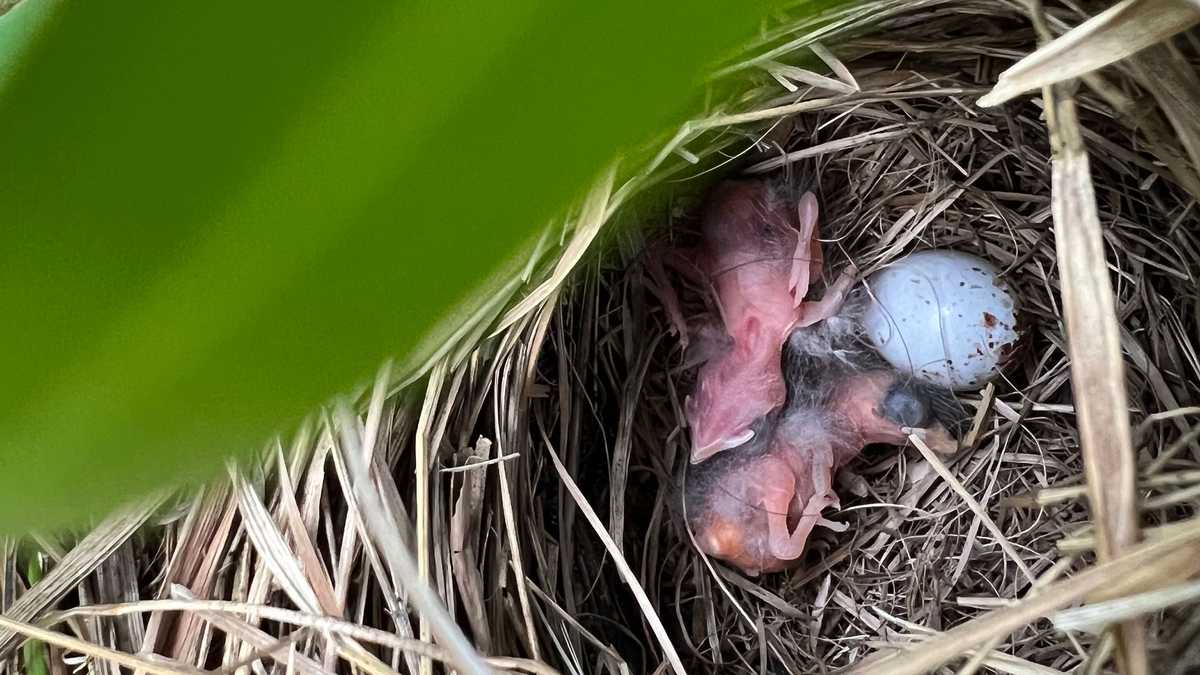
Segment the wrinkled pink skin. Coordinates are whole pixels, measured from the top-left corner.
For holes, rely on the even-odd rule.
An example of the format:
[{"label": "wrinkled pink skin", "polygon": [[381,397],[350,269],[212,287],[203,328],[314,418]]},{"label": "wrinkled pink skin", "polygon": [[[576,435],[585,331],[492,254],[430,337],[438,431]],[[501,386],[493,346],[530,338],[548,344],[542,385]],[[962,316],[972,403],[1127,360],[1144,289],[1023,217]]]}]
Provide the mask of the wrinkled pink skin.
[{"label": "wrinkled pink skin", "polygon": [[[812,324],[834,314],[854,280],[855,269],[846,270],[819,301],[805,301],[811,279],[820,276],[822,257],[816,226],[818,212],[815,196],[807,192],[794,204],[767,181],[730,182],[717,188],[703,218],[704,243],[697,266],[710,279],[731,344],[699,368],[696,390],[685,404],[692,437],[691,461],[696,464],[719,452],[738,446],[752,438],[751,423],[783,405],[786,393],[780,361],[782,347],[792,329]],[[668,303],[668,308],[682,336],[687,334],[680,313]]]},{"label": "wrinkled pink skin", "polygon": [[[782,570],[797,564],[814,527],[819,524],[839,530],[845,529],[820,517],[824,508],[840,505],[832,486],[834,472],[859,454],[864,446],[873,443],[904,444],[908,432],[880,415],[879,410],[896,373],[876,371],[851,376],[838,389],[828,410],[791,411],[776,427],[767,451],[735,463],[717,477],[718,487],[710,491],[699,512],[687,514],[699,547],[707,554],[725,560],[751,575]],[[928,442],[940,452],[953,452],[957,444],[941,426],[925,431]]]},{"label": "wrinkled pink skin", "polygon": [[[694,465],[751,441],[755,422],[771,419],[787,398],[780,353],[792,329],[813,324],[836,314],[857,273],[851,266],[828,288],[820,301],[805,300],[811,279],[821,276],[822,256],[817,236],[817,203],[810,193],[791,203],[770,181],[728,182],[716,190],[703,217],[704,242],[701,251],[687,260],[677,251],[651,263],[649,269],[672,322],[686,346],[689,330],[659,264],[663,261],[712,285],[725,333],[714,338],[711,330],[692,331],[703,343],[697,348],[706,358],[698,373],[697,386],[685,405],[693,442],[691,460]],[[882,417],[879,411],[897,374],[887,370],[850,375],[834,389],[829,403],[818,410],[786,410],[762,431],[771,436],[701,468],[708,484],[687,515],[701,550],[753,574],[782,570],[798,562],[814,526],[838,527],[820,516],[827,507],[839,505],[832,486],[834,472],[872,443],[903,444],[908,432]],[[943,428],[924,430],[934,448],[952,452],[956,445]]]}]

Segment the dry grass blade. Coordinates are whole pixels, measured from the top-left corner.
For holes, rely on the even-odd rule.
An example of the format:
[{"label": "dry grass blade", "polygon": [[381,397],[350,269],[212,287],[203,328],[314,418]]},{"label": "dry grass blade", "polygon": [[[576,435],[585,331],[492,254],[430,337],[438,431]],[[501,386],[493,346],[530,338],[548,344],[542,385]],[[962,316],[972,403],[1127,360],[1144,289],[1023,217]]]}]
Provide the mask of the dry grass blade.
[{"label": "dry grass blade", "polygon": [[497,467],[500,487],[501,505],[509,548],[510,561],[515,575],[521,613],[530,650],[535,659],[541,659],[541,654],[537,634],[533,622],[532,613],[518,533],[518,524],[506,462],[498,462]]},{"label": "dry grass blade", "polygon": [[336,600],[331,597],[320,599],[312,586],[306,579],[303,567],[290,548],[261,500],[249,483],[236,468],[230,467],[230,473],[247,535],[254,544],[259,555],[292,602],[310,612],[336,612]]},{"label": "dry grass blade", "polygon": [[466,611],[468,621],[480,650],[485,653],[491,652],[484,598],[484,582],[478,568],[479,555],[477,551],[482,511],[486,492],[486,464],[490,459],[492,444],[481,436],[467,457],[467,470],[464,474],[460,491],[451,513],[450,532],[450,546],[453,575]]},{"label": "dry grass blade", "polygon": [[[266,507],[244,477],[231,467],[231,475],[246,533],[271,574],[295,604],[308,612],[336,615],[340,610],[327,577],[319,565],[306,567],[288,544]],[[335,651],[354,657],[360,666],[372,671],[386,671],[378,661],[356,644],[342,640],[330,645],[325,654],[330,665]],[[260,650],[265,647],[256,645]]]},{"label": "dry grass blade", "polygon": [[1124,555],[1086,570],[1067,580],[1046,586],[1031,597],[958,626],[914,648],[881,659],[873,664],[851,670],[849,675],[915,675],[937,669],[968,651],[979,647],[991,640],[1008,634],[1023,626],[1104,589],[1130,593],[1136,588],[1128,579],[1136,572],[1144,573],[1136,582],[1143,583],[1162,569],[1173,569],[1181,563],[1188,564],[1200,554],[1200,522],[1193,521],[1185,532],[1165,540],[1143,544],[1130,550]]},{"label": "dry grass blade", "polygon": [[[430,429],[435,407],[440,402],[442,386],[445,380],[445,362],[438,362],[432,369],[427,380],[424,398],[415,433],[416,442],[414,464],[415,492],[417,584],[428,586],[430,582],[430,529],[431,525],[430,506]],[[373,396],[380,399],[386,390],[389,368],[385,365],[377,379]],[[431,640],[432,628],[427,620],[421,620],[419,627],[421,640]],[[348,454],[357,453],[360,446],[369,454],[371,449],[364,437],[363,442],[344,449]],[[419,668],[420,675],[430,675],[432,666],[429,659],[422,657]]]},{"label": "dry grass blade", "polygon": [[429,586],[421,583],[416,562],[396,536],[398,529],[395,523],[388,524],[388,513],[375,489],[362,452],[362,444],[357,432],[357,424],[346,408],[339,407],[337,416],[345,448],[346,465],[360,506],[365,526],[390,566],[397,570],[401,579],[410,580],[407,589],[410,599],[419,611],[423,621],[428,622],[437,641],[452,654],[452,661],[459,672],[475,675],[488,675],[488,668],[444,608],[440,600]]},{"label": "dry grass blade", "polygon": [[993,534],[1003,550],[1022,572],[1030,582],[1035,581],[1035,575],[985,510],[963,485],[949,470],[938,456],[926,443],[921,437],[915,434],[910,434],[909,439],[934,469],[952,488],[959,495],[988,531]]},{"label": "dry grass blade", "polygon": [[[994,637],[979,648],[966,650],[962,655],[970,658],[954,675],[972,675],[981,667],[987,667],[998,672],[1010,675],[1063,675],[1063,671],[1039,665],[995,649],[1002,639]],[[880,612],[886,620],[910,632],[902,637],[910,642],[912,648],[919,649],[922,643],[936,636],[942,635],[941,631],[934,631],[914,623]]]},{"label": "dry grass blade", "polygon": [[[1097,540],[1092,528],[1089,528],[1085,531],[1064,537],[1057,542],[1056,547],[1063,554],[1071,555],[1096,550]],[[1147,540],[1160,540],[1171,536],[1187,528],[1189,524],[1185,521],[1144,529],[1143,534]]]},{"label": "dry grass blade", "polygon": [[[13,622],[36,620],[46,610],[57,603],[67,593],[76,587],[140,528],[161,504],[164,496],[160,495],[129,506],[112,515],[93,530],[68,553],[59,562],[44,578],[19,598],[5,612],[7,619]],[[4,660],[18,644],[20,638],[17,632],[0,625],[0,661]]]},{"label": "dry grass blade", "polygon": [[[97,569],[95,579],[98,600],[105,603],[122,602],[133,602],[140,599],[140,587],[138,577],[138,564],[134,557],[133,548],[128,540],[118,548],[116,552]],[[142,617],[131,615],[113,623],[112,629],[115,634],[115,644],[123,651],[131,652],[141,647],[145,637],[145,626]]]},{"label": "dry grass blade", "polygon": [[[449,661],[448,651],[417,639],[398,637],[390,633],[336,618],[266,605],[221,601],[210,601],[190,599],[172,600],[159,600],[78,607],[49,616],[45,623],[53,624],[75,616],[125,616],[148,612],[197,612],[241,616],[257,619],[262,618],[324,633],[336,633],[355,640],[419,653],[442,662]],[[501,657],[488,660],[489,665],[499,668],[513,668],[546,675],[558,675],[556,671],[539,663],[517,658]]]},{"label": "dry grass blade", "polygon": [[300,564],[308,586],[312,588],[318,600],[319,607],[326,613],[337,614],[342,610],[342,606],[327,572],[303,522],[303,518],[295,499],[295,488],[281,448],[276,445],[276,475],[279,482],[278,502],[285,528],[289,536],[295,558]]},{"label": "dry grass blade", "polygon": [[817,88],[844,94],[856,92],[855,86],[846,82],[820,75],[809,70],[776,62],[768,61],[761,65],[786,87],[790,87],[793,91],[797,88],[790,84],[789,80]]},{"label": "dry grass blade", "polygon": [[[361,510],[347,472],[345,455],[348,449],[334,442],[334,433],[327,423],[323,436],[326,440],[344,498],[347,512],[338,546],[338,553],[336,578],[337,614],[345,613],[359,550],[363,551],[387,609],[399,634],[406,639],[414,634],[407,609],[396,591],[397,577],[395,569],[386,567],[365,532]],[[384,404],[391,371],[390,361],[380,369],[367,407],[366,420],[363,426],[361,450],[364,454],[364,460],[370,464],[380,493],[393,518],[399,519],[395,533],[405,541],[413,541],[406,511],[389,474],[375,475],[379,463],[376,454],[380,439]],[[406,652],[404,656],[409,673],[417,674],[422,664],[413,654]],[[332,654],[327,654],[326,665],[332,668]],[[331,543],[336,539],[332,535],[327,538]]]},{"label": "dry grass blade", "polygon": [[665,654],[670,667],[678,675],[685,675],[686,671],[671,639],[651,603],[637,577],[623,557],[620,550],[610,535],[553,450],[548,438],[543,438],[547,452],[547,456],[553,464],[560,478],[581,511],[603,543],[616,564],[622,576],[633,593],[646,619],[649,623]]},{"label": "dry grass blade", "polygon": [[[223,559],[237,512],[237,507],[228,484],[221,482],[210,486],[193,500],[179,535],[179,544],[170,558],[161,584],[155,593],[155,597],[166,598],[171,584],[182,584],[201,597],[209,597]],[[171,635],[170,643],[164,647],[166,655],[187,662],[193,661],[200,641],[202,622],[192,617],[184,617],[173,625],[163,625],[163,616],[155,615],[147,621],[146,638],[140,650],[146,653],[153,652],[161,634]]]},{"label": "dry grass blade", "polygon": [[136,656],[93,644],[0,615],[0,627],[5,633],[34,639],[91,657],[148,673],[160,673],[164,675],[195,675],[205,671],[163,661]]},{"label": "dry grass blade", "polygon": [[[1104,256],[1104,247],[1087,153],[1082,140],[1074,102],[1070,97],[1058,97],[1048,90],[1047,103],[1053,114],[1048,115],[1054,153],[1052,164],[1052,208],[1056,237],[1056,249],[1062,276],[1062,292],[1075,400],[1092,513],[1099,534],[1097,551],[1101,561],[1109,560],[1140,539],[1135,487],[1137,471],[1128,418],[1124,363],[1113,293]],[[1148,672],[1145,627],[1135,619],[1120,626],[1120,652],[1127,675]]]},{"label": "dry grass blade", "polygon": [[[1138,74],[1140,80],[1149,89],[1178,136],[1190,159],[1193,174],[1200,165],[1200,78],[1190,64],[1175,55],[1167,46],[1159,44],[1145,50],[1132,58],[1132,66]],[[1173,169],[1177,174],[1186,171]]]},{"label": "dry grass blade", "polygon": [[[1096,71],[1083,77],[1084,81],[1113,108],[1114,112],[1132,128],[1136,128],[1146,138],[1148,150],[1165,165],[1177,182],[1195,197],[1200,198],[1200,178],[1195,170],[1197,154],[1192,151],[1193,141],[1196,134],[1196,120],[1179,115],[1180,104],[1195,96],[1185,91],[1167,91],[1164,82],[1172,78],[1170,72],[1151,71],[1146,65],[1154,60],[1153,52],[1163,48],[1161,44],[1143,51],[1131,58],[1131,65],[1142,75],[1141,79],[1159,101],[1175,129],[1176,133],[1184,142],[1186,153],[1179,148],[1170,128],[1154,115],[1145,114],[1145,107]],[[1195,159],[1189,162],[1188,153]]]},{"label": "dry grass blade", "polygon": [[748,169],[748,173],[761,173],[771,171],[804,159],[814,158],[833,153],[845,151],[862,145],[878,143],[904,137],[913,133],[912,129],[904,128],[886,129],[874,130],[852,137],[843,138],[791,152],[782,157],[775,158],[758,163]]},{"label": "dry grass blade", "polygon": [[1175,605],[1194,602],[1200,599],[1200,582],[1191,582],[1103,602],[1096,603],[1061,611],[1053,615],[1051,619],[1059,630],[1071,630],[1097,632],[1109,625],[1156,612]]},{"label": "dry grass blade", "polygon": [[625,487],[627,482],[630,459],[634,417],[643,384],[658,339],[654,339],[649,345],[639,344],[637,350],[645,349],[636,355],[637,363],[625,382],[622,393],[621,411],[616,434],[614,453],[610,475],[610,497],[609,501],[610,533],[617,546],[622,550],[625,530]]},{"label": "dry grass blade", "polygon": [[[281,641],[266,632],[231,614],[207,610],[201,607],[196,607],[196,614],[210,624],[225,632],[230,638],[235,637],[248,647],[243,653],[240,663],[245,664],[251,663],[261,656],[267,656],[287,666],[290,671],[304,673],[304,675],[332,675],[331,671],[324,668],[321,663],[303,654],[290,653],[281,658],[276,650]],[[204,603],[197,600],[185,589],[175,585],[170,591],[175,600],[154,601],[165,602]],[[259,617],[253,616],[256,622]]]},{"label": "dry grass blade", "polygon": [[825,63],[841,81],[848,85],[851,91],[859,91],[860,87],[849,68],[827,48],[819,42],[814,42],[809,46],[813,53]]},{"label": "dry grass blade", "polygon": [[998,105],[1023,93],[1075,78],[1120,60],[1200,23],[1200,8],[1188,0],[1123,0],[1034,52],[1001,74],[995,88],[979,100],[981,107]]}]

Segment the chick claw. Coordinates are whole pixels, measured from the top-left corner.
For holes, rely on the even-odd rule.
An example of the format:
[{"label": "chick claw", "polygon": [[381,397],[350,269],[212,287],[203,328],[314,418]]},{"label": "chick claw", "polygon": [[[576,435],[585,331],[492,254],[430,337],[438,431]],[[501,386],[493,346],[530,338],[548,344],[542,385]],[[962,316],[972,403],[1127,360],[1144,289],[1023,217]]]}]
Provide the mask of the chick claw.
[{"label": "chick claw", "polygon": [[836,280],[828,287],[820,300],[804,303],[800,317],[796,323],[796,327],[807,327],[836,315],[841,308],[847,296],[857,280],[858,270],[856,266],[851,263],[841,272]]}]

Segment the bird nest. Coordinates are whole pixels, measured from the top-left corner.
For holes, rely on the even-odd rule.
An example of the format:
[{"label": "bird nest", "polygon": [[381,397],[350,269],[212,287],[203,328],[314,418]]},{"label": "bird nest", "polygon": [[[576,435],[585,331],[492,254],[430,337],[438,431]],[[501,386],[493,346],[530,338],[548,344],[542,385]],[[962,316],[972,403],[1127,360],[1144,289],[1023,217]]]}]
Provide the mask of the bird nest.
[{"label": "bird nest", "polygon": [[[475,648],[499,668],[576,673],[745,672],[918,672],[952,662],[962,669],[1013,673],[1098,672],[1147,657],[1157,673],[1180,673],[1200,665],[1200,624],[1184,606],[1164,607],[1192,590],[1173,589],[1169,601],[1128,580],[1184,581],[1195,572],[1196,505],[1200,489],[1199,409],[1198,297],[1197,177],[1186,159],[1186,123],[1153,105],[1165,92],[1190,105],[1200,92],[1170,85],[1194,80],[1198,51],[1192,36],[1087,78],[1086,84],[983,109],[975,103],[1015,61],[1086,18],[1073,3],[1052,4],[1034,17],[1017,1],[876,0],[799,22],[780,14],[736,61],[710,82],[707,112],[643,155],[610,168],[579,207],[545,237],[524,273],[531,289],[520,302],[480,313],[417,381],[382,375],[349,406],[312,422],[294,441],[191,498],[131,542],[128,514],[102,526],[96,574],[81,581],[81,603],[173,598],[186,613],[61,616],[83,640],[133,654],[147,646],[181,664],[331,673],[339,657],[364,670],[417,672],[450,654],[427,643],[439,624],[419,618],[412,583],[389,552],[397,535],[415,551],[419,570]],[[687,460],[684,353],[646,279],[645,252],[651,244],[695,241],[697,205],[714,181],[731,175],[791,172],[816,187],[828,274],[851,260],[867,274],[915,250],[951,247],[992,261],[1018,294],[1026,338],[1021,355],[994,384],[961,396],[972,417],[957,455],[939,458],[912,447],[871,449],[837,477],[845,532],[817,530],[796,570],[751,578],[699,554],[683,519],[680,483]],[[1080,282],[1079,265],[1103,270],[1072,228],[1086,226],[1089,175],[1117,325],[1115,334],[1087,318],[1106,309],[1106,288]],[[1124,386],[1131,432],[1114,416],[1081,434],[1082,405],[1101,407]],[[1104,377],[1107,353],[1080,351],[1098,334],[1124,357],[1124,382]],[[195,597],[300,609],[296,614],[272,614]],[[1127,437],[1134,451],[1113,458],[1095,440]],[[1168,548],[1137,549],[1139,536]],[[1086,598],[1093,615],[1068,611]]]},{"label": "bird nest", "polygon": [[[1094,562],[1094,546],[1064,317],[1059,256],[1085,255],[1081,249],[1057,252],[1052,200],[1051,141],[1040,96],[987,110],[974,105],[1015,57],[1036,49],[1037,36],[1022,6],[991,3],[925,2],[869,6],[860,21],[850,11],[819,26],[787,27],[728,75],[746,89],[675,138],[644,195],[615,213],[611,244],[580,270],[553,317],[537,374],[550,395],[531,401],[533,438],[558,454],[619,549],[607,548],[579,515],[579,505],[557,475],[536,470],[528,476],[548,556],[559,563],[530,580],[554,602],[547,637],[581,673],[601,665],[652,673],[664,664],[664,647],[614,556],[623,556],[688,671],[822,673],[871,662],[899,644],[914,645],[1023,597]],[[642,270],[646,241],[695,242],[697,203],[715,176],[794,171],[819,189],[828,270],[852,260],[867,274],[914,250],[952,247],[992,261],[1018,293],[1026,339],[1021,356],[992,386],[961,396],[973,416],[962,451],[946,462],[912,448],[870,451],[838,477],[846,533],[818,530],[797,570],[753,579],[699,556],[681,514],[680,483],[688,450],[681,405],[687,390],[681,350]],[[1109,99],[1085,88],[1076,93],[1114,296],[1138,455],[1141,525],[1152,528],[1193,515],[1196,492],[1185,479],[1197,469],[1190,418],[1167,415],[1197,401],[1195,275],[1197,254],[1189,177],[1173,175]],[[977,666],[1000,672],[1068,672],[1085,665],[1099,672],[1113,654],[1114,639],[1031,621],[976,653]],[[1176,660],[1196,635],[1196,626],[1169,612],[1148,620],[1150,659],[1173,657],[1153,672],[1179,672],[1198,663]],[[1103,77],[1124,96],[1136,96],[1138,82],[1116,71]],[[1073,26],[1080,18],[1064,10],[1053,16]]]}]

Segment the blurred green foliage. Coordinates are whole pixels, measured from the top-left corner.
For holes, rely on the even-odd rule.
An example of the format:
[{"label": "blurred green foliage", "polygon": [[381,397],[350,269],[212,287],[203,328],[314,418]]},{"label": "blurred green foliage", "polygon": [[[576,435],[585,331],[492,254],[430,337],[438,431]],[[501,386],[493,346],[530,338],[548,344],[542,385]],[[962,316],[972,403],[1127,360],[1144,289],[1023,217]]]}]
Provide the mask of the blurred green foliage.
[{"label": "blurred green foliage", "polygon": [[[23,667],[21,671],[25,675],[49,675],[49,652],[46,644],[40,640],[30,639],[23,644],[21,648]],[[29,551],[24,564],[26,579],[31,586],[35,585],[43,579],[43,568],[40,554],[36,551]]]},{"label": "blurred green foliage", "polygon": [[409,350],[434,321],[518,249],[532,231],[574,199],[617,150],[644,141],[694,110],[702,92],[701,77],[718,57],[754,34],[768,3],[758,2],[349,2],[317,7],[278,2],[25,1],[0,20],[0,427],[0,531],[71,524],[164,481],[203,477],[232,452],[253,449],[332,395],[366,379],[385,356]]}]

